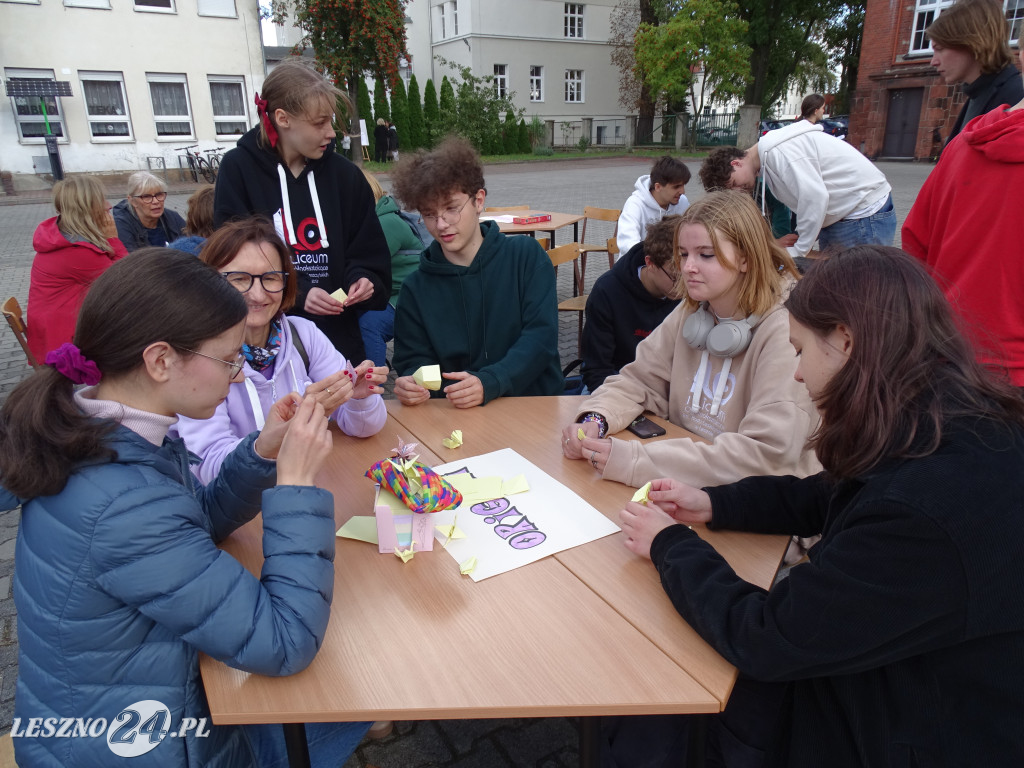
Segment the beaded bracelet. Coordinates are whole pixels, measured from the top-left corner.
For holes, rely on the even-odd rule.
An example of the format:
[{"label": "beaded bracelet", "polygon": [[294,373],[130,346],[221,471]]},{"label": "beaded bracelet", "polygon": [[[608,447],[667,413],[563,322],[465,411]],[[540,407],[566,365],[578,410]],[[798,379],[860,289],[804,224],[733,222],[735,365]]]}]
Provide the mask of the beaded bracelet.
[{"label": "beaded bracelet", "polygon": [[608,427],[607,420],[601,414],[594,412],[586,412],[581,420],[581,423],[596,422],[599,427],[599,438],[604,438],[607,433]]}]

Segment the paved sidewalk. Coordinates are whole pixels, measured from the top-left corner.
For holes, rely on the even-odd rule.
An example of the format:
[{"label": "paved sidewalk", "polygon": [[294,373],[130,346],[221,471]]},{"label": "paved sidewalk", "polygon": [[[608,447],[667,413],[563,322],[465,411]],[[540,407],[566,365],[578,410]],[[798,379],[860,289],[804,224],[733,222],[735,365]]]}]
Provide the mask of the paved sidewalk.
[{"label": "paved sidewalk", "polygon": [[[576,724],[565,718],[536,719],[427,721],[396,724],[396,733],[382,741],[364,743],[344,768],[484,768],[507,767],[567,768],[578,764]],[[534,208],[582,214],[585,205],[620,209],[638,177],[648,172],[652,158],[597,159],[489,166],[484,170],[488,185],[488,206],[527,204]],[[54,215],[48,198],[12,205],[0,196],[0,301],[13,294],[26,307],[32,252],[32,235],[39,221]],[[10,591],[19,512],[0,513],[0,734],[10,730],[17,665],[17,621]],[[904,219],[932,165],[911,163],[879,163],[894,189],[894,203],[900,222]],[[0,403],[28,372],[21,350],[6,325],[0,333]],[[560,313],[559,351],[564,365],[576,357],[577,320],[574,313]],[[184,214],[185,202],[195,185],[173,188],[166,205]],[[608,266],[601,253],[588,261],[587,289]],[[696,177],[700,160],[691,158],[688,162],[694,177],[686,192],[691,202],[704,196]],[[571,270],[563,269],[558,274],[558,295],[560,300],[571,295]],[[586,238],[591,242],[602,242],[611,235],[611,226],[597,223]],[[571,240],[571,229],[558,232],[559,244]],[[387,188],[386,173],[381,178]]]}]

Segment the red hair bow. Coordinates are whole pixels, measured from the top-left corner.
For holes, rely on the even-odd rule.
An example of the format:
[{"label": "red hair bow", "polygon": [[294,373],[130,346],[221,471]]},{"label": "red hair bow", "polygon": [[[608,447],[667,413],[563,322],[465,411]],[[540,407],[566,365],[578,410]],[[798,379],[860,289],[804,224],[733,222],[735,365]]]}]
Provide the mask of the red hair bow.
[{"label": "red hair bow", "polygon": [[259,93],[255,93],[255,100],[256,107],[269,141],[272,147],[276,147],[278,140],[278,133],[271,120],[267,111],[267,103],[266,99],[260,97]]}]

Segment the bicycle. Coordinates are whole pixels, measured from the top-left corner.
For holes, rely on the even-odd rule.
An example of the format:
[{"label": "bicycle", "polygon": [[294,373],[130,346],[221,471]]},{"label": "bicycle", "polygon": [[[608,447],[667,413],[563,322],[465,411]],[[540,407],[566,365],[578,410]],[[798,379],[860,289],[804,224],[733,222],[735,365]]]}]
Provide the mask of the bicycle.
[{"label": "bicycle", "polygon": [[222,147],[217,147],[213,149],[202,150],[207,154],[206,160],[213,171],[215,178],[219,171],[219,167],[224,151]]},{"label": "bicycle", "polygon": [[216,173],[211,167],[207,160],[202,157],[197,148],[193,153],[189,151],[198,147],[198,144],[179,148],[175,148],[175,151],[184,151],[193,180],[198,183],[200,173],[208,183],[214,183],[216,177]]}]

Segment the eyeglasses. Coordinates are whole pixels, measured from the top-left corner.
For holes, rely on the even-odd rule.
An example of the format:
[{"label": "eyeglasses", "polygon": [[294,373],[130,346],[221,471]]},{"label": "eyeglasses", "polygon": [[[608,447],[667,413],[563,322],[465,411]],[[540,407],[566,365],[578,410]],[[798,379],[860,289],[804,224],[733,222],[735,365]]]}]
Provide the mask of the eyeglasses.
[{"label": "eyeglasses", "polygon": [[257,275],[245,272],[222,272],[223,277],[240,292],[245,293],[250,290],[255,280],[259,279],[264,291],[268,293],[278,293],[284,290],[287,283],[287,273],[280,271],[273,271]]},{"label": "eyeglasses", "polygon": [[666,270],[663,265],[657,265],[658,269],[664,273],[674,284],[680,279],[681,275],[680,273],[671,273]]},{"label": "eyeglasses", "polygon": [[238,374],[245,362],[245,357],[243,353],[239,352],[234,362],[225,360],[193,350],[186,349],[187,352],[220,362],[230,367],[231,371],[230,379],[234,379]]},{"label": "eyeglasses", "polygon": [[167,192],[158,192],[160,193],[153,194],[131,195],[131,198],[138,199],[147,204],[151,204],[153,201],[162,202],[167,198]]},{"label": "eyeglasses", "polygon": [[463,211],[468,203],[475,199],[470,197],[461,205],[445,209],[441,214],[437,215],[424,214],[420,212],[424,222],[428,222],[432,221],[435,227],[441,218],[447,223],[453,225],[459,222]]}]

